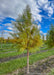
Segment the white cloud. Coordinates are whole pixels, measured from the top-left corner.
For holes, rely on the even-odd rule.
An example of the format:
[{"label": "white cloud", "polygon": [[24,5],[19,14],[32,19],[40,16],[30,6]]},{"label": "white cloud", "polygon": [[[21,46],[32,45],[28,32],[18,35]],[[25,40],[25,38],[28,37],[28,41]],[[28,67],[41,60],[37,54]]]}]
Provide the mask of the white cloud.
[{"label": "white cloud", "polygon": [[48,0],[38,0],[38,4],[41,6],[45,5],[44,4],[48,3]]},{"label": "white cloud", "polygon": [[22,11],[22,9],[24,9],[26,5],[25,0],[0,0],[0,15],[7,17],[11,17],[16,18],[19,12],[20,14]]},{"label": "white cloud", "polygon": [[54,10],[54,3],[53,5],[54,2],[52,2],[51,6]]},{"label": "white cloud", "polygon": [[39,32],[43,35],[41,35],[41,40],[44,34],[44,40],[46,40],[46,34],[48,33],[44,33],[41,31]]},{"label": "white cloud", "polygon": [[7,26],[7,29],[12,30],[13,30],[13,24],[11,23],[7,23],[2,25]]},{"label": "white cloud", "polygon": [[52,1],[51,3],[51,7],[50,5],[50,1],[46,0],[38,0],[38,2],[39,6],[43,8],[43,11],[44,9],[47,13],[48,11],[48,15],[50,18],[53,13],[53,11],[54,7]]},{"label": "white cloud", "polygon": [[44,36],[44,40],[46,40],[46,36]]},{"label": "white cloud", "polygon": [[13,28],[9,27],[6,29],[13,30]]},{"label": "white cloud", "polygon": [[2,25],[6,26],[12,26],[12,24],[10,23],[7,23]]},{"label": "white cloud", "polygon": [[45,37],[47,33],[43,33],[43,31],[40,31],[40,33],[44,35]]},{"label": "white cloud", "polygon": [[8,33],[15,33],[12,31],[8,31],[6,30],[3,32]]},{"label": "white cloud", "polygon": [[53,19],[54,21],[54,18],[50,18]]},{"label": "white cloud", "polygon": [[[43,12],[38,8],[42,8],[47,12],[48,10],[48,16],[51,16],[53,13],[53,3],[50,7],[49,4],[51,3],[47,0],[0,0],[0,16],[8,17],[17,18],[19,13],[21,14],[22,13],[24,8],[25,8],[27,4],[29,4],[31,8],[31,11],[35,20],[37,20],[41,22],[42,20],[42,15],[38,14],[41,12]],[[38,3],[38,4],[37,5],[37,3]],[[1,19],[0,18],[0,20],[1,20]]]},{"label": "white cloud", "polygon": [[[32,16],[34,19],[39,21],[40,23],[42,21],[42,17],[44,17],[39,13],[42,12],[40,9],[46,10],[44,11],[47,12],[49,17],[51,17],[51,16],[54,12],[53,13],[54,9],[53,1],[50,7],[50,2],[47,0],[0,0],[0,22],[6,17],[8,17],[17,18],[19,13],[21,14],[22,13],[24,8],[25,8],[27,4],[29,4],[31,9],[32,15]],[[8,23],[3,25],[8,26],[8,29],[11,30],[12,30],[12,26],[11,23]],[[37,26],[40,28],[41,28],[41,25]],[[45,16],[44,18],[49,18]],[[40,33],[43,33],[41,30]],[[54,19],[53,17],[52,19]]]},{"label": "white cloud", "polygon": [[12,38],[12,37],[9,33],[5,33],[3,36],[5,37],[3,38],[8,38],[8,37]]},{"label": "white cloud", "polygon": [[51,16],[53,13],[53,8],[52,7],[48,7],[48,13],[49,11],[48,16]]},{"label": "white cloud", "polygon": [[41,34],[44,34],[42,33],[44,32],[40,31]]},{"label": "white cloud", "polygon": [[40,21],[41,23],[42,19],[42,16],[39,14],[37,14],[33,16],[35,20]]},{"label": "white cloud", "polygon": [[47,33],[42,33],[46,36]]},{"label": "white cloud", "polygon": [[35,3],[35,0],[30,0],[30,2],[28,1],[31,8],[31,12],[33,16],[34,19],[40,21],[41,23],[42,17],[39,13],[42,11],[38,8],[40,8],[37,3],[37,0]]},{"label": "white cloud", "polygon": [[0,32],[0,38],[1,36],[5,38],[5,39],[9,37],[12,38],[12,36],[8,33],[15,33],[13,31],[9,31],[5,30],[3,36],[2,35]]},{"label": "white cloud", "polygon": [[38,29],[42,28],[41,27],[40,23],[38,26]]},{"label": "white cloud", "polygon": [[46,34],[48,33],[43,33],[44,37],[45,41],[46,39]]}]

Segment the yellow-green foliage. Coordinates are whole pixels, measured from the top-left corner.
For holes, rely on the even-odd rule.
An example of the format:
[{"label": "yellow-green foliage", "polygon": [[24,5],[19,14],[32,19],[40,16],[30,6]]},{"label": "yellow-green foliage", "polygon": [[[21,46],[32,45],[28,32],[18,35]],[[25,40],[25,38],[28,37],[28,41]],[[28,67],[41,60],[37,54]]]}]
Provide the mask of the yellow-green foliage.
[{"label": "yellow-green foliage", "polygon": [[41,38],[40,35],[40,30],[39,30],[37,25],[33,25],[33,21],[31,13],[29,6],[28,5],[24,11],[24,13],[17,18],[15,23],[14,24],[15,30],[16,28],[16,33],[12,34],[13,35],[15,36],[13,37],[18,37],[18,39],[14,39],[17,41],[15,41],[17,45],[15,46],[21,51],[23,51],[27,49],[30,51],[34,52],[34,51],[38,50],[39,47],[42,46],[42,40],[39,38]]}]

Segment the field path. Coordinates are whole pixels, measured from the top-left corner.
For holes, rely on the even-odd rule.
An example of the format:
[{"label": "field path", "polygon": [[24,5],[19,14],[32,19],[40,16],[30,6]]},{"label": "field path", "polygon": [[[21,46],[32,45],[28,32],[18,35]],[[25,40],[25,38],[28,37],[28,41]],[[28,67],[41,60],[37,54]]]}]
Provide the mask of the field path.
[{"label": "field path", "polygon": [[[38,61],[29,66],[30,74],[29,75],[49,75],[47,73],[49,73],[53,67],[54,68],[54,55],[48,57],[46,58]],[[23,69],[20,70],[19,75],[26,75],[27,72],[27,67],[24,67]],[[54,75],[54,73],[53,74],[50,74],[50,75]],[[15,73],[16,73],[16,72]],[[17,75],[17,74],[16,75]]]},{"label": "field path", "polygon": [[[21,58],[27,56],[26,52],[25,54],[24,52],[23,54],[15,56],[8,57],[4,58],[0,58],[0,63],[9,61],[14,59]],[[36,54],[36,53],[40,53],[48,51],[48,50],[41,50],[35,53],[29,53],[29,55]],[[50,49],[49,50],[54,50],[54,48]]]}]

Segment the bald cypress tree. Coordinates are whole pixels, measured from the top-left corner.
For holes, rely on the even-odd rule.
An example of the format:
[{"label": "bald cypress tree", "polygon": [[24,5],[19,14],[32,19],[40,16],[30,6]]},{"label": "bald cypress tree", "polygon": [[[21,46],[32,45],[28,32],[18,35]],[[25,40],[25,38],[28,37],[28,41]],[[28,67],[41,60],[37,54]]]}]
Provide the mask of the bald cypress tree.
[{"label": "bald cypress tree", "polygon": [[32,23],[33,21],[31,11],[29,6],[27,6],[25,10],[24,8],[24,11],[21,16],[20,14],[16,20],[16,22],[14,22],[14,33],[10,35],[12,35],[15,39],[17,36],[18,40],[16,38],[15,43],[16,41],[15,45],[16,43],[15,47],[20,51],[28,50],[27,51],[27,74],[29,74],[29,51],[34,52],[32,51],[37,51],[37,48],[42,45],[42,40],[40,38],[40,33],[38,32],[40,32],[37,26],[33,25]]}]

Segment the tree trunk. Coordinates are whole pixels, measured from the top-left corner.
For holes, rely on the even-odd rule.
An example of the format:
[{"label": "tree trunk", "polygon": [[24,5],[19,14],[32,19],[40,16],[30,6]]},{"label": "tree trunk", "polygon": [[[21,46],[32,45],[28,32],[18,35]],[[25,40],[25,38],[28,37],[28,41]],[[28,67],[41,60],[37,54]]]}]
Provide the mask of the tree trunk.
[{"label": "tree trunk", "polygon": [[29,50],[27,50],[27,74],[29,74]]}]

